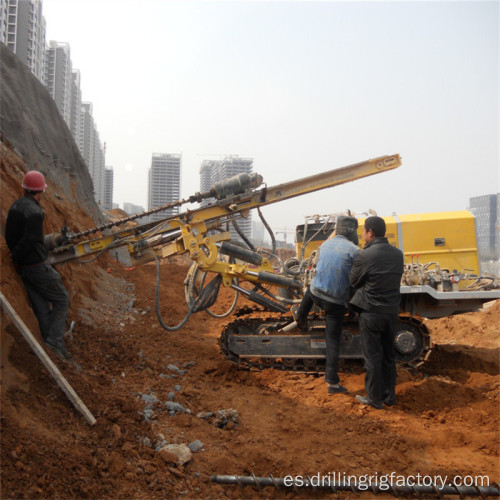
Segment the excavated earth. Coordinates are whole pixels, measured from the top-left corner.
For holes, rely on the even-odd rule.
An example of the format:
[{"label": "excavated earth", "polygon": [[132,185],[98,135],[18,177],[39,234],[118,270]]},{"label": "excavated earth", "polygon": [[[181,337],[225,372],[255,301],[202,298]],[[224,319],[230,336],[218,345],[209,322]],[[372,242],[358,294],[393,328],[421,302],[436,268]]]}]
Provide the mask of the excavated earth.
[{"label": "excavated earth", "polygon": [[[182,329],[169,333],[159,325],[154,308],[156,269],[152,263],[128,270],[105,254],[89,264],[77,260],[57,266],[71,295],[70,319],[76,322],[73,341],[67,342],[75,363],[64,363],[48,353],[98,422],[91,427],[63,394],[4,311],[1,315],[1,498],[59,499],[74,498],[285,498],[336,497],[335,493],[306,490],[281,490],[219,485],[209,481],[212,475],[234,474],[278,477],[316,475],[373,476],[382,474],[445,476],[487,476],[491,483],[499,481],[499,325],[500,301],[490,303],[477,312],[427,322],[435,348],[420,371],[398,368],[397,406],[380,411],[356,404],[354,394],[363,394],[364,374],[361,362],[341,362],[341,379],[350,394],[328,396],[323,378],[290,372],[241,370],[220,355],[217,340],[223,327],[232,318],[218,319],[201,312],[193,315]],[[49,187],[42,203],[46,213],[46,233],[67,225],[75,231],[91,227],[99,223],[74,193],[78,176],[65,178],[66,190],[56,173],[46,169]],[[160,309],[165,323],[176,325],[186,313],[183,284],[190,262],[178,256],[161,264]],[[1,224],[3,229],[9,205],[21,195],[20,180],[28,167],[18,144],[3,137],[1,144]],[[39,331],[20,280],[12,266],[2,230],[0,239],[1,291],[38,340]],[[170,455],[156,451],[165,444],[191,444],[199,441],[202,446],[185,465],[174,464]],[[238,419],[218,427],[217,411],[235,409]],[[218,307],[227,308],[233,299],[231,293],[223,289]],[[341,493],[342,498],[370,498],[372,493]],[[168,403],[181,405],[182,411],[168,410]]]}]

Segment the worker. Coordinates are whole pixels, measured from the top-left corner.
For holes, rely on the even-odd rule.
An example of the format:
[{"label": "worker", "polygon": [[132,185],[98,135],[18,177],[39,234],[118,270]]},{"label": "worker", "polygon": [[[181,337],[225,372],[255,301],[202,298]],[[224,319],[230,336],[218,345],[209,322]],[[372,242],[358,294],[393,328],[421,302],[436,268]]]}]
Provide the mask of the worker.
[{"label": "worker", "polygon": [[15,201],[10,208],[7,216],[5,236],[7,244],[11,253],[14,265],[24,284],[34,312],[37,318],[43,341],[57,356],[64,360],[69,360],[72,356],[66,348],[64,341],[65,328],[70,300],[69,295],[62,281],[60,274],[47,262],[48,250],[44,241],[43,226],[44,212],[40,205],[40,201],[47,186],[43,175],[39,171],[33,170],[26,173],[23,180],[24,196]]},{"label": "worker", "polygon": [[386,224],[382,218],[374,216],[366,218],[363,230],[363,237],[366,243],[363,251],[356,256],[350,274],[350,284],[353,290],[353,296],[350,303],[359,314],[359,321],[365,364],[365,382],[366,396],[357,395],[356,399],[361,403],[381,410],[384,404],[392,407],[396,402],[395,388],[396,384],[396,369],[393,336],[397,326],[400,307],[400,284],[405,260],[401,251],[390,244],[385,236]]},{"label": "worker", "polygon": [[358,223],[356,218],[349,216],[338,216],[336,220],[335,233],[334,237],[326,241],[320,246],[315,275],[302,300],[300,306],[292,306],[292,313],[299,329],[307,332],[307,317],[313,305],[317,305],[326,312],[326,356],[325,379],[328,385],[328,394],[347,393],[347,389],[341,385],[338,373],[338,361],[343,319],[347,311],[347,304],[350,297],[349,275],[354,258],[359,253],[357,231]]}]

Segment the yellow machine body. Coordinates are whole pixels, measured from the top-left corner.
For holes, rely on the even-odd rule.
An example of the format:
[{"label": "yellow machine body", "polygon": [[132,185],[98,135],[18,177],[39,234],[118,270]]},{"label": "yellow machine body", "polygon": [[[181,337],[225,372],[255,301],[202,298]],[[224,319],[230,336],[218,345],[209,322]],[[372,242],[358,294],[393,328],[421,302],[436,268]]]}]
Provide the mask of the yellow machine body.
[{"label": "yellow machine body", "polygon": [[[453,211],[432,213],[401,215],[383,217],[387,225],[386,235],[390,243],[403,251],[406,263],[417,262],[421,264],[437,262],[442,269],[465,271],[479,274],[479,266],[476,241],[475,218],[469,211]],[[304,258],[309,257],[333,232],[334,224],[332,223],[305,245]],[[303,226],[298,226],[297,237],[297,255],[301,255]],[[362,230],[365,218],[360,218],[358,234],[361,249],[365,243],[362,237]],[[320,224],[313,224],[308,227],[306,239],[314,234]]]}]

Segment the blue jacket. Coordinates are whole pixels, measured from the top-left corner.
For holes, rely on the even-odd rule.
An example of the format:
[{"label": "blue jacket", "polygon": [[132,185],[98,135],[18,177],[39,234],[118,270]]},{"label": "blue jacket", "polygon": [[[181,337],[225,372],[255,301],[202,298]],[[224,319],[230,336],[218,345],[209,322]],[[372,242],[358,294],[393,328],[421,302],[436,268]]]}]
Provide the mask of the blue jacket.
[{"label": "blue jacket", "polygon": [[311,292],[316,296],[328,301],[346,306],[350,298],[350,289],[349,276],[354,258],[361,250],[355,245],[343,236],[338,235],[333,238],[325,242],[320,246],[318,262],[316,268],[316,273],[311,283],[310,288]]}]

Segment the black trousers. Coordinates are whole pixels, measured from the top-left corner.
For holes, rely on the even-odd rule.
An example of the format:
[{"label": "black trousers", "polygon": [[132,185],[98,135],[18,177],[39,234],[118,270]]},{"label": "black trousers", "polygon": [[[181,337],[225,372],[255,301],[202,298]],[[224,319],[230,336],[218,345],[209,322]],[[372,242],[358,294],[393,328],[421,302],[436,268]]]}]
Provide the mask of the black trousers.
[{"label": "black trousers", "polygon": [[18,268],[18,272],[22,279],[29,297],[33,310],[38,321],[43,340],[57,347],[64,348],[64,337],[67,316],[70,302],[70,297],[62,281],[60,274],[51,266],[47,264],[41,264],[37,266],[25,268]]},{"label": "black trousers", "polygon": [[314,303],[326,312],[326,327],[325,331],[326,343],[326,354],[325,381],[329,384],[338,384],[340,380],[338,374],[338,363],[340,347],[340,341],[342,333],[342,325],[343,319],[348,309],[340,304],[333,303],[316,296],[307,288],[300,305],[298,315],[300,319],[305,319],[313,306]]},{"label": "black trousers", "polygon": [[361,333],[366,372],[365,379],[365,387],[368,399],[372,402],[377,403],[381,403],[387,399],[395,402],[395,391],[397,371],[395,361],[395,355],[393,343],[393,334],[397,325],[398,319],[397,315],[393,314],[387,314],[362,311],[359,315],[359,323]]}]

